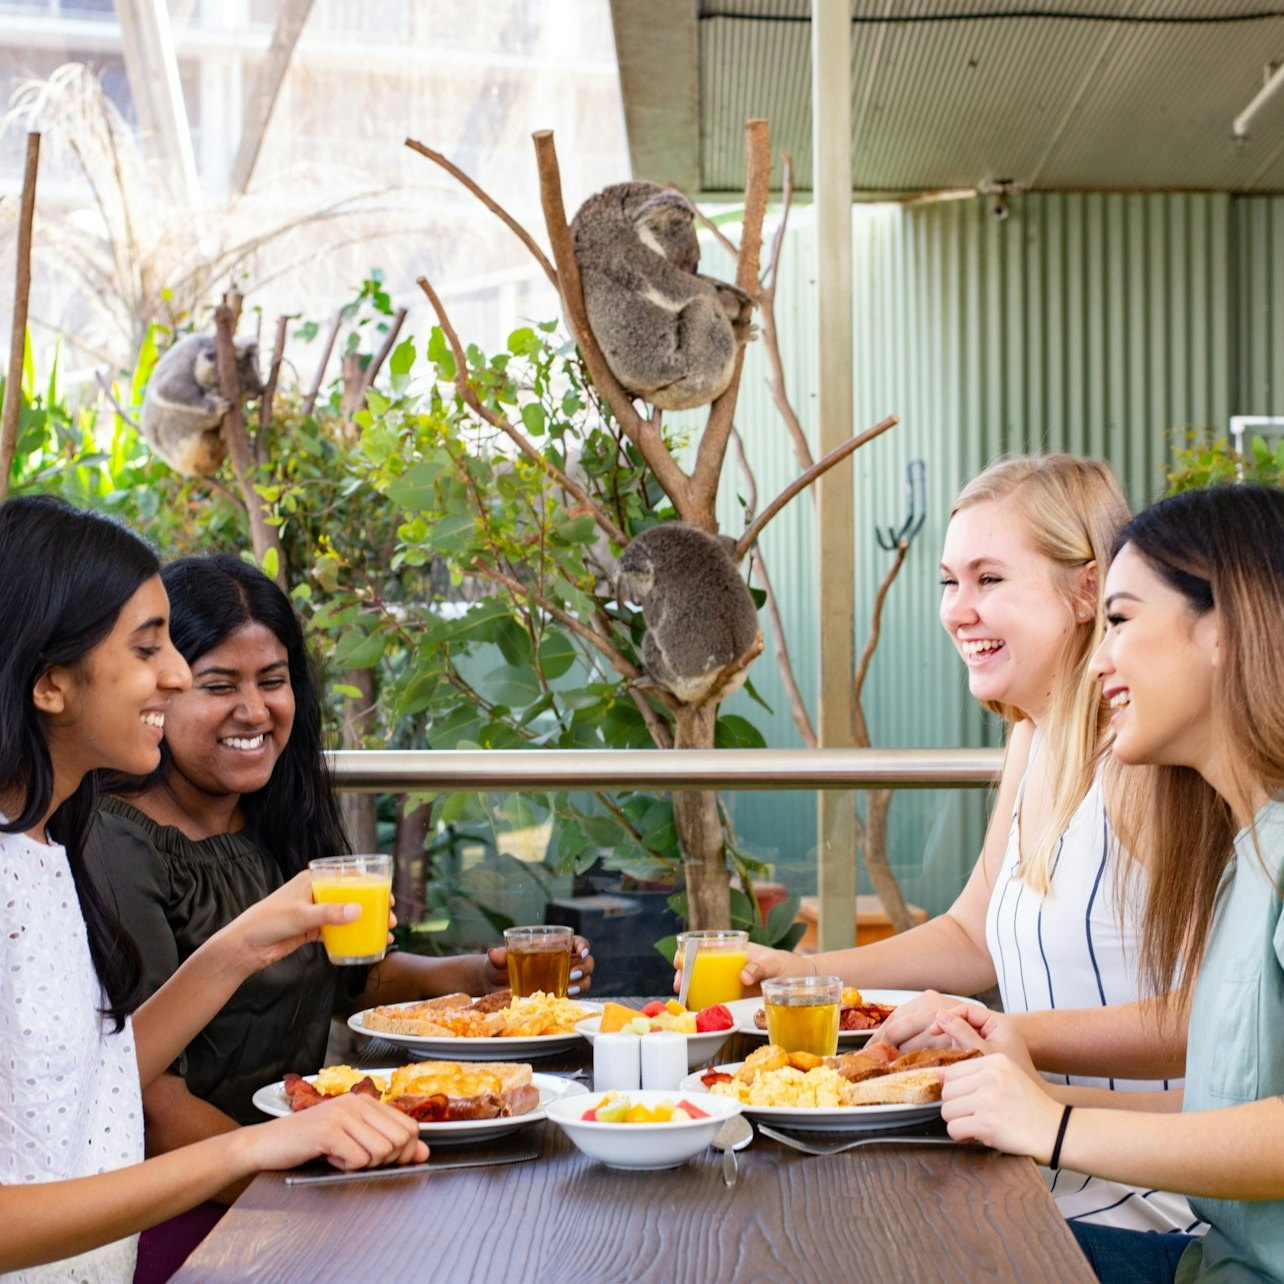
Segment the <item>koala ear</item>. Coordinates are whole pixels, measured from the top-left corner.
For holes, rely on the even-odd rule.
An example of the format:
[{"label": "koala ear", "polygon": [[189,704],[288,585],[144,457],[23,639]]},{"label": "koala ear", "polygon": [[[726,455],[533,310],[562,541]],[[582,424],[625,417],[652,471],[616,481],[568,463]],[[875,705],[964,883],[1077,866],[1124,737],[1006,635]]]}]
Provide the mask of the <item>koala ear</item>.
[{"label": "koala ear", "polygon": [[688,201],[677,191],[665,190],[647,199],[634,213],[634,223],[648,224],[660,216],[678,214],[690,221],[694,221],[694,214]]}]

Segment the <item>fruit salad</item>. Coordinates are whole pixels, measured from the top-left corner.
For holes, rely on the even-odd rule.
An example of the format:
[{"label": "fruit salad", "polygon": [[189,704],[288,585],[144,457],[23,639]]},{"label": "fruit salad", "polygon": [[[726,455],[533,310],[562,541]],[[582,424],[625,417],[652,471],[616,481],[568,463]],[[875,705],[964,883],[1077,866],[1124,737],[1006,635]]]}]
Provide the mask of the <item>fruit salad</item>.
[{"label": "fruit salad", "polygon": [[689,1035],[730,1031],[736,1022],[726,1005],[718,1004],[693,1012],[673,998],[666,1001],[657,1000],[648,1004],[639,1011],[618,1003],[606,1002],[600,1024],[600,1033],[622,1032],[643,1035],[657,1031],[672,1031]]},{"label": "fruit salad", "polygon": [[675,1103],[666,1098],[649,1107],[639,1102],[631,1102],[629,1098],[608,1091],[596,1105],[585,1112],[581,1117],[583,1121],[609,1123],[667,1123],[709,1118],[709,1114],[684,1098]]}]

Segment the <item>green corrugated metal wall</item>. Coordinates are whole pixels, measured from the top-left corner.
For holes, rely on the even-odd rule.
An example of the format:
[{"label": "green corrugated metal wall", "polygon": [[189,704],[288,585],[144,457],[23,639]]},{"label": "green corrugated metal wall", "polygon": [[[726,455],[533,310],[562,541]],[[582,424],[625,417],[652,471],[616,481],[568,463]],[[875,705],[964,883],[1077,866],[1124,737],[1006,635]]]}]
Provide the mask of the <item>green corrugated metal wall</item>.
[{"label": "green corrugated metal wall", "polygon": [[[927,519],[890,597],[864,701],[876,745],[947,746],[997,742],[998,728],[971,702],[959,664],[936,620],[936,560],[951,499],[962,483],[1002,453],[1043,449],[1097,454],[1113,463],[1135,507],[1161,494],[1171,430],[1189,423],[1225,429],[1230,413],[1284,413],[1284,199],[1216,195],[1037,194],[1012,199],[1010,219],[997,222],[980,199],[909,208],[862,206],[854,208],[856,307],[853,365],[857,431],[895,410],[903,423],[856,455],[858,555],[857,652],[863,644],[873,594],[891,558],[874,542],[874,526],[899,525],[905,512],[905,462],[920,456],[927,466]],[[986,801],[980,793],[900,793],[892,810],[892,858],[910,897],[934,911],[949,903],[978,849]],[[797,678],[807,699],[816,689],[814,509],[802,495],[767,530],[762,544],[780,603]],[[805,426],[814,410],[815,234],[804,209],[788,235],[776,305],[788,388]],[[789,881],[814,891],[815,795],[745,795],[728,795],[741,840],[778,862]],[[748,352],[737,421],[756,473],[759,509],[799,470],[765,385],[766,368],[760,343]],[[799,745],[768,641],[751,679],[775,712],[769,717],[740,694],[729,709],[754,717],[774,746]],[[742,530],[743,479],[729,462],[721,515],[724,531]],[[710,252],[705,270],[725,273],[727,261]]]}]

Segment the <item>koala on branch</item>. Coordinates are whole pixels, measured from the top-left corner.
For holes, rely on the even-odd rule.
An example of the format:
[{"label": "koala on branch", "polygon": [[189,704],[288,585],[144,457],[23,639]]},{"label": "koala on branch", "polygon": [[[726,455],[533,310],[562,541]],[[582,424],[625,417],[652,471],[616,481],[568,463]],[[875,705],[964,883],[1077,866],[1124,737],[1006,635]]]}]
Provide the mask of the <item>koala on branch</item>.
[{"label": "koala on branch", "polygon": [[[733,558],[735,541],[675,520],[646,530],[629,542],[619,561],[617,592],[620,599],[640,604],[646,626],[642,649],[644,667],[650,680],[687,704],[697,703],[707,695],[723,670],[751,649],[759,634],[756,607]],[[745,670],[734,677],[723,694],[728,694],[744,683]]]},{"label": "koala on branch", "polygon": [[732,382],[739,346],[756,336],[750,318],[754,300],[739,287],[698,274],[699,250],[692,205],[680,193],[650,182],[636,181],[610,186],[585,201],[570,224],[573,247],[581,275],[587,319],[609,368],[627,392],[665,410],[689,409],[714,401]]},{"label": "koala on branch", "polygon": [[[153,451],[176,471],[184,476],[205,476],[217,470],[227,453],[221,430],[224,417],[232,407],[219,393],[219,380],[213,334],[194,334],[181,339],[160,358],[154,369],[145,392],[140,423],[141,433]],[[239,393],[242,401],[262,394],[263,388],[257,363],[257,339],[236,341],[236,361]]]}]

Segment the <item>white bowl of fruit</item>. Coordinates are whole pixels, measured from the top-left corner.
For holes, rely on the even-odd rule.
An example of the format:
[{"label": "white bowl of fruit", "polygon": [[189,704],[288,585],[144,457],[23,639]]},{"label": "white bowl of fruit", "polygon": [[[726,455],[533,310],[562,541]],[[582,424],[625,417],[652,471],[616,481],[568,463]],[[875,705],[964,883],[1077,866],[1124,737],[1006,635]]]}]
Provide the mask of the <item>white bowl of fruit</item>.
[{"label": "white bowl of fruit", "polygon": [[657,1031],[672,1031],[683,1035],[686,1039],[688,1071],[694,1071],[712,1060],[725,1042],[737,1029],[736,1019],[725,1005],[718,1004],[698,1011],[688,1010],[675,999],[654,1001],[639,1010],[609,1001],[605,1002],[602,1013],[582,1020],[575,1025],[574,1029],[592,1044],[598,1034],[618,1032],[646,1035]]},{"label": "white bowl of fruit", "polygon": [[674,1168],[706,1150],[726,1119],[741,1112],[740,1103],[729,1098],[701,1095],[697,1104],[677,1091],[642,1090],[623,1093],[610,1092],[551,1101],[546,1108],[549,1119],[559,1126],[582,1152],[612,1168],[650,1170]]}]

